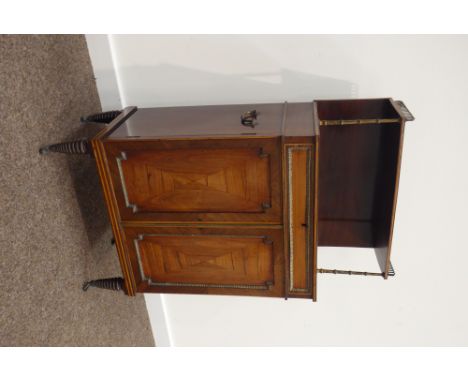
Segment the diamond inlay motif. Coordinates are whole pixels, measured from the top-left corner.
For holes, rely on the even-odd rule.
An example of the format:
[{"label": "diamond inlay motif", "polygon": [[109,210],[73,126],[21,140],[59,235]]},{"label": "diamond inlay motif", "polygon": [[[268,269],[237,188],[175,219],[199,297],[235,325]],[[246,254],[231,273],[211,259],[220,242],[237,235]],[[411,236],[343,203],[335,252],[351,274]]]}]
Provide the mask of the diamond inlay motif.
[{"label": "diamond inlay motif", "polygon": [[140,151],[127,154],[126,160],[121,161],[122,173],[122,183],[125,187],[129,204],[137,206],[139,211],[164,212],[174,211],[207,212],[259,212],[263,210],[262,203],[269,202],[270,196],[269,176],[270,168],[268,155],[259,156],[257,149],[208,150],[184,149],[185,150]]}]

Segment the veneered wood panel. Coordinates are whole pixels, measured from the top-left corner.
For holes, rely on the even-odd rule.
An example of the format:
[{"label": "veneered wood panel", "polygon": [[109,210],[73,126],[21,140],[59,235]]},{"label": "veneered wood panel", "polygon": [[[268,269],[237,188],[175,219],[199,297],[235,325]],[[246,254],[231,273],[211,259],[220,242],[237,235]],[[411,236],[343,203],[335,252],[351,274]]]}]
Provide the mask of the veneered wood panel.
[{"label": "veneered wood panel", "polygon": [[[283,117],[284,103],[276,103],[274,104],[257,104],[221,105],[145,108],[139,108],[137,112],[111,135],[109,139],[119,139],[127,137],[168,138],[206,136],[280,136]],[[253,127],[241,125],[241,115],[252,110],[257,110],[257,124]]]},{"label": "veneered wood panel", "polygon": [[267,287],[268,283],[273,283],[273,263],[272,242],[262,236],[240,237],[224,235],[178,235],[174,236],[153,234],[155,235],[142,235],[135,244],[139,249],[144,277],[162,286],[168,283],[215,285],[227,286],[231,285],[247,287]]},{"label": "veneered wood panel", "polygon": [[179,222],[208,222],[212,221],[237,222],[266,222],[279,223],[281,218],[279,139],[251,139],[234,140],[188,140],[166,141],[153,140],[105,141],[105,148],[121,216],[125,220]]},{"label": "veneered wood panel", "polygon": [[125,227],[126,238],[138,291],[144,292],[220,294],[261,295],[279,296],[282,292],[284,273],[282,259],[282,250],[281,230],[256,228],[249,229],[227,228],[162,227]]},{"label": "veneered wood panel", "polygon": [[297,148],[290,151],[290,160],[292,163],[290,178],[291,186],[291,221],[292,239],[294,243],[294,251],[293,264],[294,276],[291,286],[292,290],[298,289],[303,290],[307,289],[308,285],[307,270],[308,264],[308,250],[307,246],[308,240],[308,226],[310,220],[307,200],[308,182],[310,178],[308,171],[310,168],[310,153],[308,148]]},{"label": "veneered wood panel", "polygon": [[286,144],[284,149],[286,166],[286,179],[287,185],[285,189],[287,209],[287,232],[289,267],[289,277],[288,294],[292,297],[312,297],[314,278],[314,259],[316,255],[316,243],[314,242],[315,220],[313,216],[315,209],[315,184],[314,145],[294,144]]},{"label": "veneered wood panel", "polygon": [[248,149],[200,149],[148,150],[123,154],[119,160],[122,188],[126,189],[128,204],[134,205],[138,211],[147,212],[261,212],[271,204],[269,177],[270,169],[269,158],[254,148]]}]

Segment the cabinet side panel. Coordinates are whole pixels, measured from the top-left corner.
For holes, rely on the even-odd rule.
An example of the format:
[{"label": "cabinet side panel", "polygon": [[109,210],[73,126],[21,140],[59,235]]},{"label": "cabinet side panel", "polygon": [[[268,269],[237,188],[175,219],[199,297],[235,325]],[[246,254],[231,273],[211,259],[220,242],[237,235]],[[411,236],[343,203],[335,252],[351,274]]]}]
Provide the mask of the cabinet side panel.
[{"label": "cabinet side panel", "polygon": [[109,170],[105,158],[105,154],[103,144],[98,140],[93,140],[92,142],[93,152],[96,162],[97,167],[110,220],[113,232],[121,268],[125,283],[125,293],[131,296],[135,295],[136,291],[135,283],[132,272],[130,259],[127,257],[126,248],[121,230],[120,229],[120,218],[112,184],[109,178]]},{"label": "cabinet side panel", "polygon": [[399,126],[395,125],[392,129],[387,129],[382,139],[383,160],[381,164],[380,178],[378,184],[378,190],[380,197],[380,204],[375,206],[376,211],[375,216],[375,243],[377,258],[386,279],[390,269],[390,259],[393,230],[397,201],[402,150],[403,146],[404,128],[404,122]]}]

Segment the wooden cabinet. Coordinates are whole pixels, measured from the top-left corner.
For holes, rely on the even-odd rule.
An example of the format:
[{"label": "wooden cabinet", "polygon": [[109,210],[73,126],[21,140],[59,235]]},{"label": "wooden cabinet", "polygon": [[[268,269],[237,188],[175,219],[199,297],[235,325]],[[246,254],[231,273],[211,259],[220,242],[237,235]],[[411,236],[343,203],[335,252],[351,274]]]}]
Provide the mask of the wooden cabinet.
[{"label": "wooden cabinet", "polygon": [[315,188],[316,133],[312,103],[292,104],[290,112],[287,104],[249,105],[233,105],[179,108],[158,108],[137,110],[117,127],[110,127],[105,135],[94,140],[95,156],[104,158],[101,177],[111,190],[108,201],[115,213],[121,261],[123,265],[127,293],[132,294],[140,292],[229,294],[285,297],[289,295],[313,298],[315,273],[313,267],[316,253],[315,222],[313,217]]},{"label": "wooden cabinet", "polygon": [[[129,296],[138,293],[189,293],[311,298],[316,299],[318,273],[372,274],[387,277],[393,274],[390,254],[405,122],[414,119],[402,102],[389,99],[337,100],[300,103],[234,105],[138,109],[134,107],[87,117],[85,123],[100,123],[103,129],[94,139],[50,145],[41,149],[43,153],[51,151],[78,153],[92,152],[95,157],[110,218],[124,279],[98,280],[85,284],[117,289],[121,286]],[[317,265],[317,245],[336,246],[374,247],[381,255],[381,273],[320,269]]]}]

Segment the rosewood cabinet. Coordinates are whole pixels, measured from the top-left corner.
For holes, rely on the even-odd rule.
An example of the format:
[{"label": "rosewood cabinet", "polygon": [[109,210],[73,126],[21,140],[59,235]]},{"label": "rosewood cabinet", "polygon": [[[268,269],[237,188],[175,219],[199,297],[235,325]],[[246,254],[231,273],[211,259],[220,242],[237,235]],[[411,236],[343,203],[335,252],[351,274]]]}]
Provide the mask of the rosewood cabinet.
[{"label": "rosewood cabinet", "polygon": [[[316,298],[317,273],[324,272],[388,276],[393,274],[390,253],[397,194],[404,124],[413,118],[402,102],[389,99],[338,100],[295,103],[156,108],[139,109],[133,107],[86,117],[82,123],[102,124],[102,131],[92,139],[44,146],[40,152],[92,153],[95,158],[112,226],[123,278],[90,281],[85,287],[93,286],[122,289],[129,295],[143,292],[213,294]],[[321,269],[317,267],[317,247],[321,246],[374,247],[381,255],[381,273]]]}]

